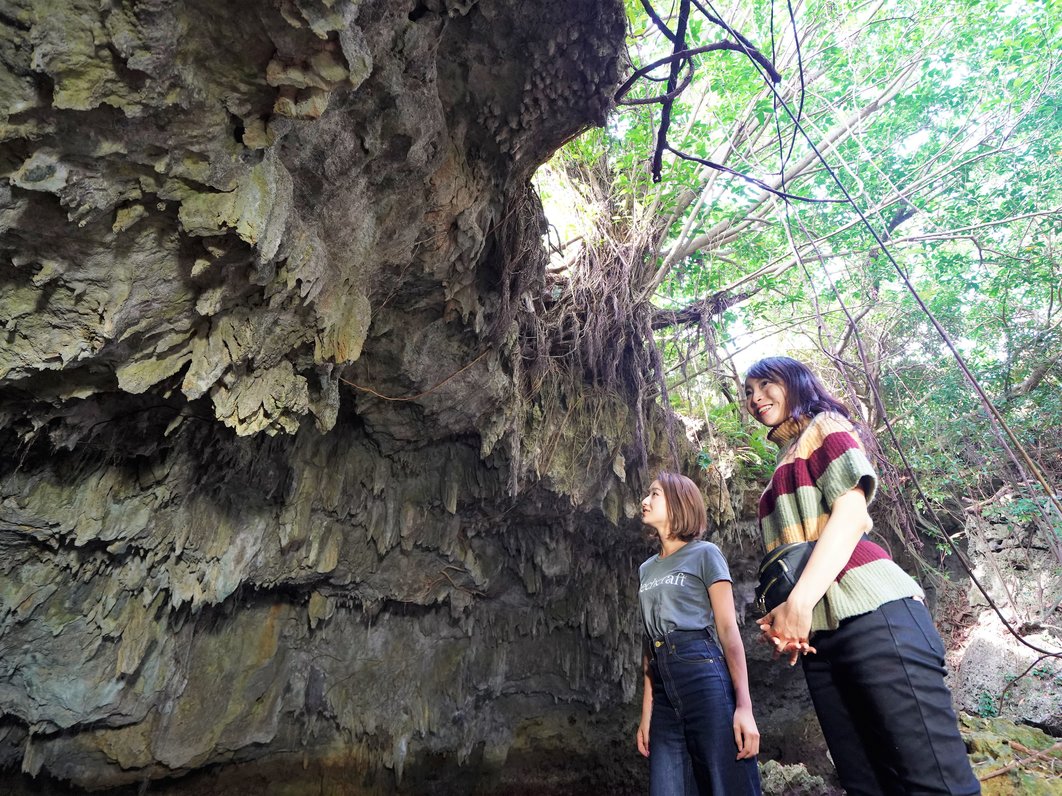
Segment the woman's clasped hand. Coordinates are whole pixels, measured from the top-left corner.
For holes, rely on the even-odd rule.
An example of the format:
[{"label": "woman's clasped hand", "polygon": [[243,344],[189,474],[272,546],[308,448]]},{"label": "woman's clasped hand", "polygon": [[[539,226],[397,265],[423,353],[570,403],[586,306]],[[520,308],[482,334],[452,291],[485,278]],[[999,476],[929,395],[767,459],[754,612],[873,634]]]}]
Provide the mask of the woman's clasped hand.
[{"label": "woman's clasped hand", "polygon": [[775,658],[786,657],[791,667],[799,660],[800,656],[816,652],[815,648],[811,645],[809,639],[812,620],[812,606],[795,605],[791,600],[787,600],[766,615],[757,620],[763,640],[772,646]]}]

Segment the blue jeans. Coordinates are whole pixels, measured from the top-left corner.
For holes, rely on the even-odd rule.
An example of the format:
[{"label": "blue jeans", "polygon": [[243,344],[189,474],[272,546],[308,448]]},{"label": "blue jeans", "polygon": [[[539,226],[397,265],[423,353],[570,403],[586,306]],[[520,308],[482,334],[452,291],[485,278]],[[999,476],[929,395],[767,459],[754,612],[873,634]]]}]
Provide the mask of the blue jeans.
[{"label": "blue jeans", "polygon": [[816,632],[810,639],[818,654],[803,657],[805,675],[817,715],[841,781],[849,796],[970,796],[982,792],[969,762],[944,680],[944,647],[924,604],[910,598],[888,602],[872,612],[843,621],[837,630]]},{"label": "blue jeans", "polygon": [[735,760],[738,750],[734,737],[733,718],[735,710],[734,690],[724,656],[707,631],[677,631],[650,643],[653,701],[649,736],[650,796],[758,796],[761,792],[757,765],[755,759]]}]

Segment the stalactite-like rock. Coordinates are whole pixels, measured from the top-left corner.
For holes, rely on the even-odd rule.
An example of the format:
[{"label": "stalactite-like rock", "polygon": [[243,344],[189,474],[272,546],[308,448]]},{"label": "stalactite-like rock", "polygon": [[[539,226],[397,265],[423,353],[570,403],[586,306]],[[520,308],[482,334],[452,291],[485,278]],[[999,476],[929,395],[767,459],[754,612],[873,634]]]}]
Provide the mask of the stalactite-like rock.
[{"label": "stalactite-like rock", "polygon": [[[623,735],[636,679],[638,636],[633,572],[645,549],[632,526],[631,409],[616,394],[552,375],[530,392],[513,364],[520,354],[503,312],[535,288],[534,273],[512,295],[495,232],[517,206],[532,170],[579,128],[602,121],[620,69],[624,14],[616,0],[356,2],[352,0],[13,2],[0,15],[0,323],[0,711],[0,765],[99,789],[153,780],[152,792],[222,792],[259,775],[274,783],[333,779],[384,790],[425,784],[442,760],[450,782],[474,776],[503,792],[507,776],[557,778],[548,753],[563,749],[606,790],[631,778],[613,761],[633,757],[583,740]],[[220,763],[222,775],[191,773]]]}]

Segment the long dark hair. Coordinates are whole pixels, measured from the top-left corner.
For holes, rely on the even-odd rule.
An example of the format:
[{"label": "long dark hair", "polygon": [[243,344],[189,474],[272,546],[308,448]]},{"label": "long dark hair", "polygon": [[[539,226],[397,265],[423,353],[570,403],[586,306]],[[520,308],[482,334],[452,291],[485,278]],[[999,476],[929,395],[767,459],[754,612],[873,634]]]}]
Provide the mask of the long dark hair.
[{"label": "long dark hair", "polygon": [[786,408],[790,416],[795,420],[812,418],[820,413],[829,411],[837,413],[852,421],[851,414],[845,405],[832,395],[810,368],[802,362],[786,356],[776,356],[760,359],[749,368],[746,379],[765,379],[779,383],[784,387],[786,395]]}]

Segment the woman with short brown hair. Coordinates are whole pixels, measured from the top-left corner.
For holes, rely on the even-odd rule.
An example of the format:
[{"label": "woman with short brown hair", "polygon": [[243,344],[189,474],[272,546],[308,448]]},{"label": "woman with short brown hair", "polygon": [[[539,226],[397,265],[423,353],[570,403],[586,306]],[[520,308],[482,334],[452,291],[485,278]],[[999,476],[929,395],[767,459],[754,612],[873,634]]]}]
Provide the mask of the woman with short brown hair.
[{"label": "woman with short brown hair", "polygon": [[703,499],[697,486],[683,475],[661,471],[642,503],[642,520],[660,542],[660,552],[641,564],[639,598],[646,632],[643,659],[644,690],[641,721],[637,733],[638,750],[650,760],[650,796],[685,796],[690,793],[733,796],[757,796],[761,793],[756,759],[760,738],[752,712],[744,650],[737,624],[729,568],[717,546],[701,539],[708,525]]}]

